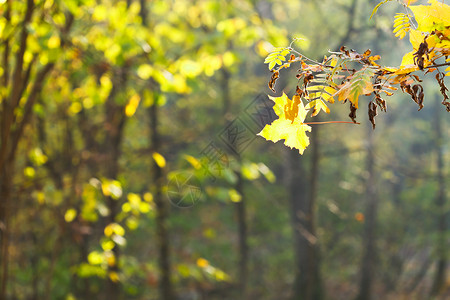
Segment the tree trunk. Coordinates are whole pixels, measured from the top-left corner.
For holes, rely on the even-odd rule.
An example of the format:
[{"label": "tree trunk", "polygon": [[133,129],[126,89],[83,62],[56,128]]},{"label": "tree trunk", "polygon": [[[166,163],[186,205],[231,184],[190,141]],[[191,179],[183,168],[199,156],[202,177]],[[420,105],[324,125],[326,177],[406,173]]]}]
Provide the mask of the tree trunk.
[{"label": "tree trunk", "polygon": [[[170,249],[170,244],[168,228],[167,229],[168,209],[167,203],[163,197],[162,192],[164,181],[163,170],[154,160],[152,166],[153,171],[152,176],[154,184],[154,199],[156,206],[156,229],[159,251],[159,258],[160,280],[159,284],[160,292],[160,296],[162,300],[174,300],[174,293],[172,285],[171,276]],[[156,98],[149,110],[151,139],[152,150],[159,153],[161,147],[158,128],[158,119],[159,115],[158,110],[158,102]]]},{"label": "tree trunk", "polygon": [[[239,168],[235,172],[237,179],[235,186],[236,191],[241,195],[241,200],[235,204],[238,230],[238,242],[239,256],[238,261],[239,299],[246,299],[248,275],[248,254],[247,231],[247,227],[246,204],[244,192],[244,182],[240,168],[242,163],[241,160],[239,145],[237,143],[233,143],[234,149],[236,153],[233,153],[237,160]],[[231,74],[224,66],[221,70],[222,77],[220,82],[222,94],[223,113],[225,120],[229,120],[231,117],[231,105],[232,103],[230,95],[230,86]],[[228,48],[232,49],[232,43],[228,41]]]},{"label": "tree trunk", "polygon": [[299,155],[298,151],[294,150],[289,151],[288,155],[289,171],[289,188],[291,207],[291,220],[293,229],[294,247],[296,260],[295,263],[295,278],[292,299],[299,300],[317,300],[323,298],[323,294],[319,269],[319,259],[318,242],[316,234],[314,208],[316,200],[316,193],[318,177],[318,171],[319,157],[317,135],[317,128],[313,131],[311,148],[312,154],[310,181],[307,180],[304,163],[304,158]]},{"label": "tree trunk", "polygon": [[[8,277],[9,241],[9,221],[14,212],[11,208],[11,197],[15,163],[18,146],[26,126],[31,120],[33,113],[33,107],[43,87],[43,83],[54,66],[54,63],[48,63],[42,67],[32,76],[32,71],[35,66],[35,61],[30,62],[26,69],[24,65],[24,57],[27,49],[28,31],[28,26],[32,19],[36,6],[34,0],[27,0],[25,12],[20,24],[20,33],[17,37],[18,40],[14,41],[12,36],[4,41],[4,50],[2,58],[2,67],[4,71],[1,80],[1,87],[9,93],[1,100],[0,121],[0,211],[0,300],[6,299],[6,294]],[[73,22],[73,15],[67,13],[65,25],[61,32],[64,36],[68,34]],[[5,5],[4,16],[6,23],[10,22],[12,6],[12,1],[8,0]],[[26,95],[22,118],[18,121],[16,111],[24,95]],[[20,45],[14,53],[10,47],[10,42]],[[12,59],[15,55],[13,70],[9,71]],[[65,39],[61,40],[61,48],[65,43]],[[29,82],[32,77],[34,82]]]},{"label": "tree trunk", "polygon": [[[171,278],[171,262],[170,245],[169,232],[167,222],[169,212],[167,202],[164,198],[162,193],[164,182],[163,170],[153,159],[152,168],[152,177],[154,185],[154,200],[156,207],[156,231],[159,256],[159,266],[160,278],[159,283],[160,299],[165,300],[171,300],[175,299],[175,295]],[[148,110],[150,121],[150,134],[151,148],[153,152],[160,152],[161,145],[158,128],[159,110],[158,96],[156,94],[153,104]],[[140,0],[142,24],[148,27],[148,19],[149,13],[145,0]],[[155,83],[152,89],[155,89]]]},{"label": "tree trunk", "polygon": [[[248,254],[247,233],[246,210],[246,205],[244,197],[243,185],[244,183],[240,170],[236,172],[237,178],[236,186],[236,190],[241,196],[241,201],[235,203],[236,207],[237,219],[238,226],[239,248],[239,277],[240,299],[246,299],[246,291],[248,276]],[[240,156],[239,159],[240,162]]]},{"label": "tree trunk", "polygon": [[446,221],[448,214],[445,208],[446,200],[445,177],[444,173],[445,167],[443,151],[443,147],[442,146],[444,137],[443,135],[441,122],[440,111],[442,108],[438,97],[435,102],[434,130],[435,134],[435,149],[437,158],[436,163],[438,188],[438,192],[435,201],[435,208],[438,215],[437,218],[437,227],[438,235],[436,247],[436,251],[438,258],[436,265],[436,270],[433,283],[431,290],[431,295],[434,296],[439,295],[443,288],[444,288],[446,279],[445,272],[447,264],[447,256],[449,247],[446,244],[446,232],[447,226]]},{"label": "tree trunk", "polygon": [[372,292],[372,283],[374,278],[376,254],[375,235],[378,201],[376,191],[375,172],[374,163],[375,159],[374,152],[374,134],[371,126],[368,126],[368,139],[366,167],[368,175],[366,186],[366,207],[365,212],[364,243],[364,255],[363,253],[360,269],[360,276],[359,291],[356,300],[370,300]]},{"label": "tree trunk", "polygon": [[10,199],[11,194],[13,171],[13,162],[9,161],[2,166],[6,169],[0,175],[0,226],[1,238],[0,242],[1,247],[0,266],[1,266],[0,273],[1,274],[0,279],[0,300],[6,299],[6,292],[8,279],[9,255],[9,234],[10,230],[9,226],[9,222],[11,214]]},{"label": "tree trunk", "polygon": [[[104,176],[109,179],[116,179],[119,174],[119,160],[121,153],[121,148],[123,136],[123,131],[126,119],[124,105],[118,105],[115,98],[121,90],[125,90],[127,82],[127,67],[122,67],[117,75],[115,83],[105,104],[105,120],[106,140],[100,150],[107,158],[104,162]],[[105,296],[107,300],[116,300],[122,298],[120,281],[115,278],[119,271],[120,249],[116,244],[112,250],[116,262],[112,265],[108,265],[108,270],[109,276],[107,280]],[[118,206],[119,204],[118,200],[108,196],[105,200],[109,210],[109,214],[106,220],[108,224],[115,223],[117,215],[119,212]]]}]

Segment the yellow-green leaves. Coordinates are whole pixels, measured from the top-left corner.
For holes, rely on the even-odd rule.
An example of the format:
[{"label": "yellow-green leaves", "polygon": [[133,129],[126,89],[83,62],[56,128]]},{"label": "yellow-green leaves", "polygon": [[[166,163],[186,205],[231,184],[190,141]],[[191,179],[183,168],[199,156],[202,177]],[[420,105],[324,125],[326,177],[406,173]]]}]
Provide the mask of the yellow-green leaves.
[{"label": "yellow-green leaves", "polygon": [[395,36],[400,38],[398,39],[403,39],[406,35],[409,30],[410,30],[410,24],[409,17],[407,14],[401,13],[397,13],[394,19],[394,23],[393,27],[394,27],[393,33],[395,33]]},{"label": "yellow-green leaves", "polygon": [[280,65],[281,66],[286,59],[286,55],[290,52],[288,48],[278,47],[280,48],[275,48],[266,58],[264,62],[264,63],[268,63],[268,67],[269,69],[273,69],[276,65]]},{"label": "yellow-green leaves", "polygon": [[339,101],[349,100],[356,109],[358,109],[358,102],[359,96],[369,94],[373,92],[372,78],[374,74],[374,70],[370,68],[363,68],[354,74],[349,82],[342,86],[338,93],[339,97]]},{"label": "yellow-green leaves", "polygon": [[303,123],[306,117],[307,111],[304,106],[302,101],[298,95],[294,96],[292,100],[288,98],[286,94],[284,94],[280,97],[268,97],[275,103],[274,107],[275,113],[280,117],[271,124],[265,126],[262,131],[258,134],[268,140],[276,142],[282,139],[285,140],[284,144],[289,147],[298,149],[301,155],[304,151],[309,144],[309,139],[305,131],[311,131],[311,127]]},{"label": "yellow-green leaves", "polygon": [[318,99],[316,100],[314,100],[308,103],[305,108],[308,109],[313,109],[313,113],[310,115],[314,117],[315,116],[322,110],[327,113],[330,113],[330,109],[327,106],[322,100]]},{"label": "yellow-green leaves", "polygon": [[324,83],[321,83],[321,84],[309,86],[307,88],[308,93],[309,91],[308,99],[313,101],[317,99],[321,99],[328,102],[333,103],[334,103],[334,97],[333,99],[334,94],[338,91],[336,89],[330,86],[322,85]]}]

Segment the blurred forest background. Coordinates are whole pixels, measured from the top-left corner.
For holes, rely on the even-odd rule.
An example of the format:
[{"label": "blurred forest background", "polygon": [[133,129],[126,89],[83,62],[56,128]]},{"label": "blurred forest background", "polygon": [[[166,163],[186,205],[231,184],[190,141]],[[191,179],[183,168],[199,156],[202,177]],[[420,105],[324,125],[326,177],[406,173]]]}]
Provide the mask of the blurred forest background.
[{"label": "blurred forest background", "polygon": [[[377,128],[373,131],[365,113],[357,115],[361,125],[345,124],[314,125],[311,144],[303,156],[255,135],[275,117],[266,94],[274,95],[266,85],[271,75],[263,59],[273,47],[285,47],[296,37],[293,47],[315,60],[343,45],[361,52],[368,48],[382,56],[381,64],[399,66],[402,55],[410,50],[406,40],[398,41],[392,34],[393,15],[403,7],[391,1],[369,20],[372,9],[379,2],[371,0],[45,0],[0,0],[0,244],[0,299],[111,299],[302,299],[450,299],[449,246],[449,122],[435,82],[425,83],[425,108],[419,112],[408,96],[398,93],[390,100],[388,110],[377,119]],[[275,95],[294,93],[295,71],[282,71]],[[336,103],[328,120],[348,120],[348,107]]]}]

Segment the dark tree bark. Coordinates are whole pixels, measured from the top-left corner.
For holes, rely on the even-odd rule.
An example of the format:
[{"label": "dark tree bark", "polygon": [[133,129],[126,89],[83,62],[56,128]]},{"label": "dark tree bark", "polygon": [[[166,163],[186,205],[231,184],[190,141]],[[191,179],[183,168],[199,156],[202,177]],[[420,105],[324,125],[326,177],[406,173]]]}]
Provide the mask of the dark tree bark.
[{"label": "dark tree bark", "polygon": [[376,258],[376,236],[375,234],[378,205],[378,200],[376,190],[375,158],[374,153],[375,148],[374,141],[374,134],[371,126],[368,126],[368,142],[367,149],[366,166],[368,177],[366,183],[366,191],[365,195],[366,199],[365,217],[364,234],[363,238],[364,242],[363,254],[360,269],[360,276],[359,291],[356,300],[370,300],[372,297],[372,284],[374,279]]},{"label": "dark tree bark", "polygon": [[435,140],[436,161],[438,192],[435,201],[435,208],[438,215],[437,216],[436,224],[438,235],[436,246],[436,251],[438,258],[436,262],[436,270],[433,283],[431,290],[431,295],[434,296],[439,295],[445,285],[446,279],[447,256],[449,249],[446,238],[447,222],[448,213],[445,208],[446,200],[446,189],[445,184],[446,182],[444,173],[445,167],[443,149],[442,145],[444,137],[443,134],[440,114],[442,107],[440,103],[441,102],[438,97],[435,102],[434,124]]},{"label": "dark tree bark", "polygon": [[[238,276],[240,292],[240,299],[246,299],[246,293],[248,277],[248,250],[247,235],[246,207],[246,203],[244,197],[244,189],[243,191],[244,183],[242,175],[240,171],[235,172],[237,177],[236,187],[235,185],[236,190],[241,196],[241,201],[235,203],[236,208],[238,228],[239,250],[239,264],[238,268],[239,276]],[[240,162],[240,156],[239,159]]]},{"label": "dark tree bark", "polygon": [[9,249],[10,229],[9,227],[11,211],[10,206],[10,200],[12,185],[13,168],[14,164],[12,160],[4,164],[3,169],[0,175],[0,221],[1,241],[0,239],[1,247],[1,258],[0,262],[1,268],[0,272],[1,272],[0,300],[6,299],[6,292],[8,279],[9,255]]},{"label": "dark tree bark", "polygon": [[292,150],[288,152],[289,189],[291,208],[291,219],[293,230],[295,257],[295,279],[293,289],[293,295],[292,299],[299,300],[318,300],[323,299],[323,293],[319,268],[319,259],[318,242],[316,234],[315,219],[315,207],[318,176],[319,152],[316,127],[311,137],[312,140],[310,150],[312,151],[310,175],[308,180],[306,168],[304,164],[305,158],[299,155],[298,150]]},{"label": "dark tree bark", "polygon": [[[238,152],[233,154],[238,161],[239,169],[235,171],[237,179],[234,189],[241,195],[241,200],[234,204],[236,212],[238,231],[238,247],[239,251],[238,256],[238,268],[237,266],[238,273],[239,299],[247,299],[248,265],[248,251],[249,253],[247,238],[248,240],[247,225],[246,202],[244,191],[244,182],[240,168],[241,164],[241,159],[239,145],[235,144],[235,151]],[[225,120],[229,120],[231,117],[231,107],[232,103],[230,95],[230,84],[231,76],[230,71],[224,67],[221,71],[222,77],[220,83],[222,94],[223,113]],[[232,48],[232,43],[228,42],[228,48]]]},{"label": "dark tree bark", "polygon": [[[156,230],[158,243],[160,278],[159,286],[160,290],[160,296],[162,300],[171,300],[175,299],[171,278],[170,246],[169,233],[167,222],[168,216],[168,205],[163,196],[162,190],[164,183],[163,169],[153,160],[152,167],[152,175],[154,186],[154,200],[156,207]],[[158,102],[156,98],[149,110],[151,141],[152,150],[159,153],[161,146],[158,127],[159,111]]]},{"label": "dark tree bark", "polygon": [[[14,212],[10,203],[13,190],[12,188],[17,150],[20,141],[23,136],[24,129],[31,119],[33,113],[32,109],[43,87],[45,80],[50,72],[54,68],[54,63],[48,63],[35,72],[32,72],[35,65],[36,60],[32,60],[29,64],[27,68],[24,68],[24,55],[27,47],[28,31],[28,25],[31,21],[34,12],[36,8],[35,4],[33,0],[27,0],[26,5],[26,10],[21,25],[21,30],[18,39],[18,49],[15,53],[14,64],[11,81],[9,75],[11,50],[9,45],[10,41],[6,39],[4,46],[2,58],[2,66],[4,71],[1,82],[2,88],[6,89],[9,93],[2,101],[2,106],[0,112],[0,138],[1,142],[0,147],[0,243],[1,247],[0,256],[0,300],[6,299],[8,276],[10,228],[10,219]],[[63,38],[67,35],[73,23],[73,15],[67,14],[66,23],[64,27],[61,31]],[[25,96],[26,98],[22,118],[18,121],[16,110],[19,106],[20,99]],[[10,22],[11,10],[11,1],[6,1],[5,18],[6,22]],[[62,39],[61,47],[65,47],[64,39]],[[34,82],[29,82],[32,77]]]},{"label": "dark tree bark", "polygon": [[[99,152],[105,154],[104,169],[104,176],[109,179],[116,179],[119,174],[119,160],[121,153],[121,148],[124,128],[126,119],[124,105],[117,105],[116,98],[117,94],[127,85],[127,67],[122,67],[116,77],[115,83],[105,104],[105,121],[106,139]],[[112,300],[122,299],[121,286],[119,280],[113,280],[114,277],[108,276],[105,292],[105,299]],[[115,223],[117,215],[119,212],[118,206],[119,204],[118,200],[108,196],[105,200],[109,210],[109,214],[106,219],[108,224]],[[116,244],[112,250],[115,257],[115,265],[108,265],[108,270],[109,274],[119,274],[120,249]]]},{"label": "dark tree bark", "polygon": [[[170,242],[168,224],[169,209],[168,204],[164,197],[162,192],[164,181],[163,169],[153,160],[152,167],[152,171],[151,175],[154,186],[154,200],[156,207],[156,233],[158,246],[159,260],[159,266],[160,278],[159,283],[160,299],[165,300],[171,300],[175,299],[175,294],[172,281]],[[158,98],[156,95],[153,104],[148,109],[148,114],[150,121],[150,134],[151,150],[160,154],[161,148],[161,144],[160,135],[158,127],[159,119],[159,107]],[[149,27],[149,22],[148,18],[149,12],[145,0],[140,0],[142,24]],[[157,90],[157,85],[151,82],[148,82],[152,89]]]}]

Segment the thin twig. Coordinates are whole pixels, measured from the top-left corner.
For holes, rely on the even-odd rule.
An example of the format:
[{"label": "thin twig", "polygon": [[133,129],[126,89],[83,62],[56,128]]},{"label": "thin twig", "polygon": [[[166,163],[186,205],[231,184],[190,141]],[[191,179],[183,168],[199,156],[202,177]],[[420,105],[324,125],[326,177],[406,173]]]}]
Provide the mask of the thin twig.
[{"label": "thin twig", "polygon": [[360,123],[358,122],[340,121],[325,121],[321,122],[306,122],[302,124],[310,125],[314,125],[331,124],[351,124],[360,125]]}]

